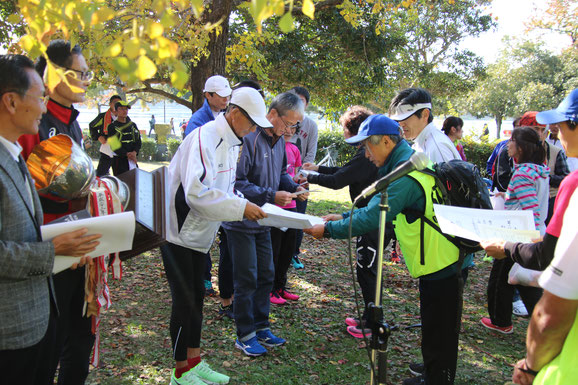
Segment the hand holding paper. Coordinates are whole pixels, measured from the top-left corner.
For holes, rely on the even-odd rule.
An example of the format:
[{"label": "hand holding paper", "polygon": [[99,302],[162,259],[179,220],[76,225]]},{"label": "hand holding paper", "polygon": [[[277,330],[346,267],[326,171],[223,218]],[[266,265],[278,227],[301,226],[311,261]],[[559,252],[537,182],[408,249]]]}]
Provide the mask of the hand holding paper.
[{"label": "hand holding paper", "polygon": [[68,256],[81,257],[95,250],[99,243],[97,239],[101,238],[101,234],[86,235],[88,231],[86,227],[81,229],[65,233],[57,236],[52,239],[54,245],[55,255],[64,255]]},{"label": "hand holding paper", "polygon": [[[41,231],[43,240],[61,242],[57,249],[53,272],[57,273],[66,269],[79,262],[79,258],[71,255],[81,256],[86,255],[93,258],[99,256],[131,249],[135,230],[135,214],[131,211],[116,214],[42,226]],[[76,234],[75,242],[69,238],[58,238],[69,233]],[[87,246],[91,242],[97,242],[97,245]],[[79,251],[75,249],[82,243],[83,245]],[[76,247],[70,245],[78,241]],[[78,238],[83,238],[80,242]]]}]

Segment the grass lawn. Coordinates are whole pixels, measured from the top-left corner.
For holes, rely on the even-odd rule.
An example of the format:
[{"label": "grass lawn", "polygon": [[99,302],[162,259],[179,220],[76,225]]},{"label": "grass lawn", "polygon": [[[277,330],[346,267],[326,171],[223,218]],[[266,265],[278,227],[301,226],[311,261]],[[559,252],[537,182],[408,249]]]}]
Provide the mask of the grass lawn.
[{"label": "grass lawn", "polygon": [[[272,331],[289,341],[285,346],[270,350],[268,355],[258,358],[248,358],[234,348],[235,328],[232,320],[218,318],[218,301],[214,296],[205,299],[202,348],[207,362],[231,376],[233,384],[369,384],[369,361],[364,342],[350,337],[345,330],[344,317],[355,314],[350,263],[347,257],[347,242],[339,240],[317,241],[306,235],[302,244],[304,269],[297,271],[290,267],[289,282],[293,291],[301,296],[300,300],[282,307],[271,306]],[[124,263],[124,278],[120,281],[109,282],[113,306],[101,319],[101,364],[90,372],[87,384],[168,384],[173,363],[169,333],[170,295],[159,251],[153,250]],[[486,285],[491,264],[478,256],[465,288],[465,299],[456,384],[502,384],[510,380],[512,364],[524,356],[527,319],[514,318],[514,334],[506,336],[491,332],[481,326],[478,320],[486,314]],[[392,332],[388,348],[388,384],[399,384],[410,375],[406,365],[420,360],[420,328],[403,328],[419,322],[417,280],[410,278],[404,265],[396,265],[384,262],[384,311],[386,322],[400,326],[400,330]],[[311,194],[308,212],[317,215],[345,211],[350,207],[347,189],[335,191],[314,187],[322,191]],[[218,246],[211,250],[213,258],[213,285],[217,287]]]}]

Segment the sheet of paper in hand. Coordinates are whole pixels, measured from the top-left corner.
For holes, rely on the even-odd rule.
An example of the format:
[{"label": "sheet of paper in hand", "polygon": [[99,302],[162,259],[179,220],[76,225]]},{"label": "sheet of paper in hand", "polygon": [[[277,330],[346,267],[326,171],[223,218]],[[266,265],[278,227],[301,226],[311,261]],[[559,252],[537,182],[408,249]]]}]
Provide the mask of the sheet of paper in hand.
[{"label": "sheet of paper in hand", "polygon": [[[101,234],[100,243],[93,252],[87,255],[94,258],[99,256],[131,249],[135,230],[135,217],[132,211],[121,213],[84,219],[68,222],[45,225],[41,227],[42,240],[48,241],[61,234],[77,230],[84,228],[88,229],[87,235],[96,234]],[[78,261],[78,257],[62,256],[55,256],[53,272],[55,274],[68,268]]]},{"label": "sheet of paper in hand", "polygon": [[535,230],[533,215],[532,210],[493,210],[464,208],[460,207],[434,204],[434,209],[440,228],[444,233],[477,241],[492,239],[502,239],[507,241],[528,243],[540,237],[539,231]]},{"label": "sheet of paper in hand", "polygon": [[268,215],[268,217],[257,221],[262,226],[267,226],[281,228],[303,229],[312,227],[317,224],[322,224],[324,223],[322,218],[285,210],[272,204],[267,203],[261,207]]}]

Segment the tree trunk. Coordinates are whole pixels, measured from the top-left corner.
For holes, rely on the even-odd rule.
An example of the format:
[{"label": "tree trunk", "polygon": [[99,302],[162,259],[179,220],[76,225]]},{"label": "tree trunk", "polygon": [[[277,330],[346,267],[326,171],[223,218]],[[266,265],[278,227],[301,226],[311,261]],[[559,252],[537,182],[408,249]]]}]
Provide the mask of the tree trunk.
[{"label": "tree trunk", "polygon": [[497,128],[497,139],[500,139],[501,128],[503,117],[501,116],[495,116],[495,120]]},{"label": "tree trunk", "polygon": [[200,59],[196,66],[192,66],[190,84],[192,95],[192,111],[195,111],[201,107],[204,101],[203,90],[206,79],[214,75],[220,75],[225,76],[225,64],[226,48],[229,32],[229,17],[232,10],[233,1],[228,0],[214,0],[209,8],[203,13],[202,22],[205,23],[209,22],[215,23],[222,19],[220,26],[220,33],[212,32],[207,47],[209,55]]}]

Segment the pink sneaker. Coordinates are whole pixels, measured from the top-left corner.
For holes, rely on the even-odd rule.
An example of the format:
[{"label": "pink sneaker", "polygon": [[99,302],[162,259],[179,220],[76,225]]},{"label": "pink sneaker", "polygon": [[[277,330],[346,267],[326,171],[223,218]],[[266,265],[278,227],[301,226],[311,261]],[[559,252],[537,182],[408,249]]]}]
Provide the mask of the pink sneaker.
[{"label": "pink sneaker", "polygon": [[354,326],[348,326],[347,328],[347,332],[355,338],[362,339],[364,338],[364,333],[366,338],[371,338],[372,332],[371,334],[371,329],[367,328],[362,329]]},{"label": "pink sneaker", "polygon": [[490,318],[486,317],[483,317],[480,322],[485,327],[492,330],[499,332],[503,334],[511,334],[513,331],[513,325],[507,326],[508,327],[503,327],[497,326],[492,323]]},{"label": "pink sneaker", "polygon": [[280,297],[286,300],[296,301],[299,300],[300,296],[292,293],[284,289],[280,289],[277,293]]},{"label": "pink sneaker", "polygon": [[286,300],[280,297],[278,293],[276,292],[274,292],[270,294],[270,300],[272,304],[278,305],[282,305],[286,303]]},{"label": "pink sneaker", "polygon": [[360,324],[359,319],[351,317],[347,317],[345,320],[346,325],[349,326],[353,326],[358,327]]}]

